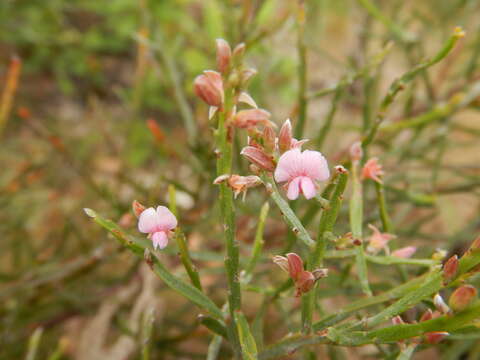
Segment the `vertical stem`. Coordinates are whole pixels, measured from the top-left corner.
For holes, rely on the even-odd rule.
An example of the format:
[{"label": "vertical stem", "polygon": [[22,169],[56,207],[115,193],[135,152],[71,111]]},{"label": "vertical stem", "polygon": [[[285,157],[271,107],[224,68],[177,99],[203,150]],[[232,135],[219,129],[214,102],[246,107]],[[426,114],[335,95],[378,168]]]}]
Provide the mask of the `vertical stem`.
[{"label": "vertical stem", "polygon": [[[323,260],[327,245],[327,240],[332,231],[338,215],[341,206],[343,195],[348,179],[348,172],[343,169],[338,175],[336,179],[337,183],[330,202],[330,207],[322,212],[322,215],[320,220],[316,244],[314,250],[311,254],[308,262],[307,263],[307,270],[312,271],[317,267],[323,265]],[[315,292],[313,290],[302,296],[302,331],[305,333],[310,333],[312,324],[315,297],[314,296]]]},{"label": "vertical stem", "polygon": [[307,116],[307,108],[308,102],[306,94],[307,80],[307,66],[305,38],[305,0],[299,0],[297,19],[297,52],[299,60],[298,69],[298,121],[295,130],[295,137],[299,139],[302,138]]},{"label": "vertical stem", "polygon": [[[220,186],[219,202],[225,237],[226,253],[225,264],[228,286],[228,298],[230,318],[229,331],[236,358],[240,356],[240,348],[235,321],[235,312],[241,308],[241,297],[239,277],[239,246],[235,236],[235,212],[233,200],[233,191],[224,182]],[[217,160],[217,176],[231,173],[232,163],[232,137],[227,128],[227,120],[230,115],[230,111],[232,99],[232,90],[227,90],[225,94],[225,101],[224,108],[218,112],[217,145],[219,152]]]},{"label": "vertical stem", "polygon": [[393,231],[393,227],[390,218],[388,214],[385,196],[385,193],[383,184],[376,182],[375,183],[375,184],[377,195],[379,209],[380,213],[380,217],[382,222],[383,231],[388,233],[392,233]]},{"label": "vertical stem", "polygon": [[264,243],[263,234],[265,222],[269,211],[269,205],[268,201],[264,203],[261,209],[257,227],[251,258],[245,270],[245,274],[247,278],[253,271],[261,255]]},{"label": "vertical stem", "polygon": [[[353,237],[356,239],[362,240],[363,210],[363,203],[362,184],[358,175],[358,169],[359,161],[357,160],[352,162],[352,179],[353,189],[350,204],[350,223]],[[361,287],[364,293],[369,296],[372,294],[370,288],[368,280],[367,264],[366,264],[363,241],[362,243],[355,247],[356,257],[356,264]]]}]

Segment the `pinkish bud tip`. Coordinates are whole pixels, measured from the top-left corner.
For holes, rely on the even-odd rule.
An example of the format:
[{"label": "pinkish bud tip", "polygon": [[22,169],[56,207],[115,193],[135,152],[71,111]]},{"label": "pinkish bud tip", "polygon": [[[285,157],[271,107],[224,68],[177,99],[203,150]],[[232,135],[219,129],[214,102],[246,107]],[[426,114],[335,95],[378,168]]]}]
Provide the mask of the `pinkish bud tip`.
[{"label": "pinkish bud tip", "polygon": [[275,180],[280,183],[286,183],[287,194],[287,198],[291,200],[297,199],[300,194],[304,195],[306,199],[311,199],[316,195],[317,191],[316,181],[324,181],[328,179],[330,175],[327,161],[320,152],[308,150],[301,152],[299,148],[286,151],[280,158],[274,174]]},{"label": "pinkish bud tip", "polygon": [[393,325],[398,325],[405,324],[405,323],[401,317],[402,316],[398,315],[394,317],[393,316],[392,321]]},{"label": "pinkish bud tip", "polygon": [[392,252],[392,256],[398,257],[401,258],[409,258],[416,252],[417,248],[413,246],[409,246],[407,247],[401,248],[396,250]]},{"label": "pinkish bud tip", "polygon": [[267,111],[262,109],[249,109],[247,110],[242,110],[238,112],[235,116],[233,120],[233,125],[238,128],[247,129],[256,127],[257,125],[270,126],[276,126],[269,119],[271,114]]},{"label": "pinkish bud tip", "polygon": [[217,63],[217,67],[220,73],[225,74],[229,69],[232,53],[230,46],[226,40],[222,39],[217,39],[216,42],[216,46],[217,52],[216,57]]},{"label": "pinkish bud tip", "polygon": [[287,119],[282,126],[279,132],[278,139],[278,146],[281,153],[283,153],[291,149],[292,139],[292,128],[291,124],[290,119]]}]

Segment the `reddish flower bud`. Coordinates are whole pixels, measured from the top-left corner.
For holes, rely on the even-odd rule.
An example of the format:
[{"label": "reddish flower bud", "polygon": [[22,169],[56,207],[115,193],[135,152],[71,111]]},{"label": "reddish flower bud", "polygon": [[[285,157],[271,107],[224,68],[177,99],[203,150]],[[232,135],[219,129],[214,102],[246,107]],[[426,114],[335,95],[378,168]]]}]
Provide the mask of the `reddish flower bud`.
[{"label": "reddish flower bud", "polygon": [[275,163],[272,157],[264,152],[263,150],[253,146],[248,146],[243,148],[240,154],[247,158],[251,162],[257,166],[261,169],[266,171],[273,172],[275,168]]},{"label": "reddish flower bud", "polygon": [[135,199],[132,203],[132,209],[136,217],[138,218],[143,211],[145,210],[145,206],[144,206],[136,200]]},{"label": "reddish flower bud", "polygon": [[223,82],[221,76],[218,72],[212,71],[204,71],[204,74],[197,76],[194,82],[194,90],[197,96],[199,97],[209,105],[211,106],[220,107],[223,102],[224,93],[223,88]]},{"label": "reddish flower bud", "polygon": [[232,54],[230,46],[226,40],[222,39],[217,39],[216,42],[216,47],[217,51],[216,55],[217,67],[220,73],[225,74],[228,70],[230,65],[231,55]]},{"label": "reddish flower bud", "polygon": [[252,128],[258,125],[271,126],[275,125],[269,120],[270,116],[270,112],[260,109],[249,109],[247,110],[242,110],[238,112],[235,116],[233,120],[233,125],[239,128],[246,129]]},{"label": "reddish flower bud", "polygon": [[437,344],[443,340],[443,339],[449,335],[449,333],[447,332],[430,332],[425,334],[425,338],[427,343],[430,344]]},{"label": "reddish flower bud", "polygon": [[459,263],[457,254],[446,260],[448,261],[444,264],[443,271],[443,277],[445,281],[448,281],[454,278],[457,272]]},{"label": "reddish flower bud", "polygon": [[271,153],[274,151],[275,147],[276,136],[275,132],[272,127],[268,126],[264,127],[264,128],[262,136],[263,140],[264,148],[267,153]]},{"label": "reddish flower bud", "polygon": [[427,311],[421,316],[420,321],[420,322],[427,321],[433,319],[433,313],[431,309],[427,309]]},{"label": "reddish flower bud", "polygon": [[394,317],[393,316],[392,321],[393,325],[398,325],[405,324],[405,323],[401,317],[401,316],[398,315]]},{"label": "reddish flower bud", "polygon": [[287,256],[289,268],[289,273],[292,278],[292,279],[297,280],[298,277],[303,270],[304,272],[303,265],[303,261],[300,257],[300,256],[295,253],[289,253],[285,256]]},{"label": "reddish flower bud", "polygon": [[155,141],[159,144],[163,142],[165,138],[165,134],[164,133],[158,124],[155,120],[150,118],[151,119],[147,119],[147,126],[155,139]]},{"label": "reddish flower bud", "polygon": [[292,128],[291,123],[289,119],[287,119],[282,126],[279,132],[278,139],[278,144],[280,152],[283,153],[289,150],[290,150],[292,142]]},{"label": "reddish flower bud", "polygon": [[470,285],[463,285],[455,290],[450,297],[449,302],[450,307],[455,311],[461,311],[465,309],[475,300],[477,296],[477,292],[476,288]]},{"label": "reddish flower bud", "polygon": [[302,271],[298,276],[296,282],[295,281],[296,289],[296,295],[297,297],[311,290],[313,287],[315,283],[315,278],[313,274],[311,272],[307,271]]}]

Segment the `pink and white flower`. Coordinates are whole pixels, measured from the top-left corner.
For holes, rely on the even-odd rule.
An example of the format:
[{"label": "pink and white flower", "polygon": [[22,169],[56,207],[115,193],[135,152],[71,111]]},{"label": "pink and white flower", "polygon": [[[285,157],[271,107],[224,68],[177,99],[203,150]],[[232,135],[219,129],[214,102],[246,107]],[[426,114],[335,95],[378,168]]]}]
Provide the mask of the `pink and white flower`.
[{"label": "pink and white flower", "polygon": [[148,238],[152,240],[154,249],[162,249],[167,246],[170,233],[177,225],[177,220],[174,214],[165,206],[159,206],[155,209],[152,207],[148,208],[141,213],[139,217],[138,228],[140,232],[148,234]]},{"label": "pink and white flower", "polygon": [[369,243],[367,247],[367,251],[371,253],[376,254],[383,249],[388,255],[389,251],[387,244],[391,240],[397,237],[392,234],[379,232],[381,231],[373,225],[369,223],[368,227],[372,230],[372,234],[369,239]]},{"label": "pink and white flower", "polygon": [[306,150],[302,152],[299,148],[294,148],[284,153],[279,160],[274,175],[275,180],[280,183],[286,183],[287,193],[287,198],[291,200],[297,199],[299,194],[303,194],[307,199],[311,199],[316,195],[317,191],[316,181],[324,181],[328,179],[330,175],[327,161],[321,153],[316,151]]}]

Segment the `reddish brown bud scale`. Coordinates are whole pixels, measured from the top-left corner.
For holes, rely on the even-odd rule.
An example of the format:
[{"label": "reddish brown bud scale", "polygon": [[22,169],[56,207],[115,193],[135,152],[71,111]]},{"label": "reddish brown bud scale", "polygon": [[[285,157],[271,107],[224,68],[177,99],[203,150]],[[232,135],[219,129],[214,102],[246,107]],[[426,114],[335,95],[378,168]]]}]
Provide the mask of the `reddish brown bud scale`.
[{"label": "reddish brown bud scale", "polygon": [[288,260],[289,269],[289,273],[292,278],[292,279],[297,280],[300,274],[304,269],[303,268],[303,261],[300,257],[300,256],[294,253],[288,253],[286,256]]},{"label": "reddish brown bud scale", "polygon": [[247,146],[242,149],[241,154],[245,157],[251,162],[257,166],[261,169],[266,171],[273,172],[275,168],[275,163],[272,157],[264,152],[263,150],[256,147],[251,146]]},{"label": "reddish brown bud scale", "polygon": [[449,333],[447,332],[428,332],[430,333],[426,333],[425,336],[426,343],[431,344],[437,344],[443,340],[443,339],[449,335]]}]

